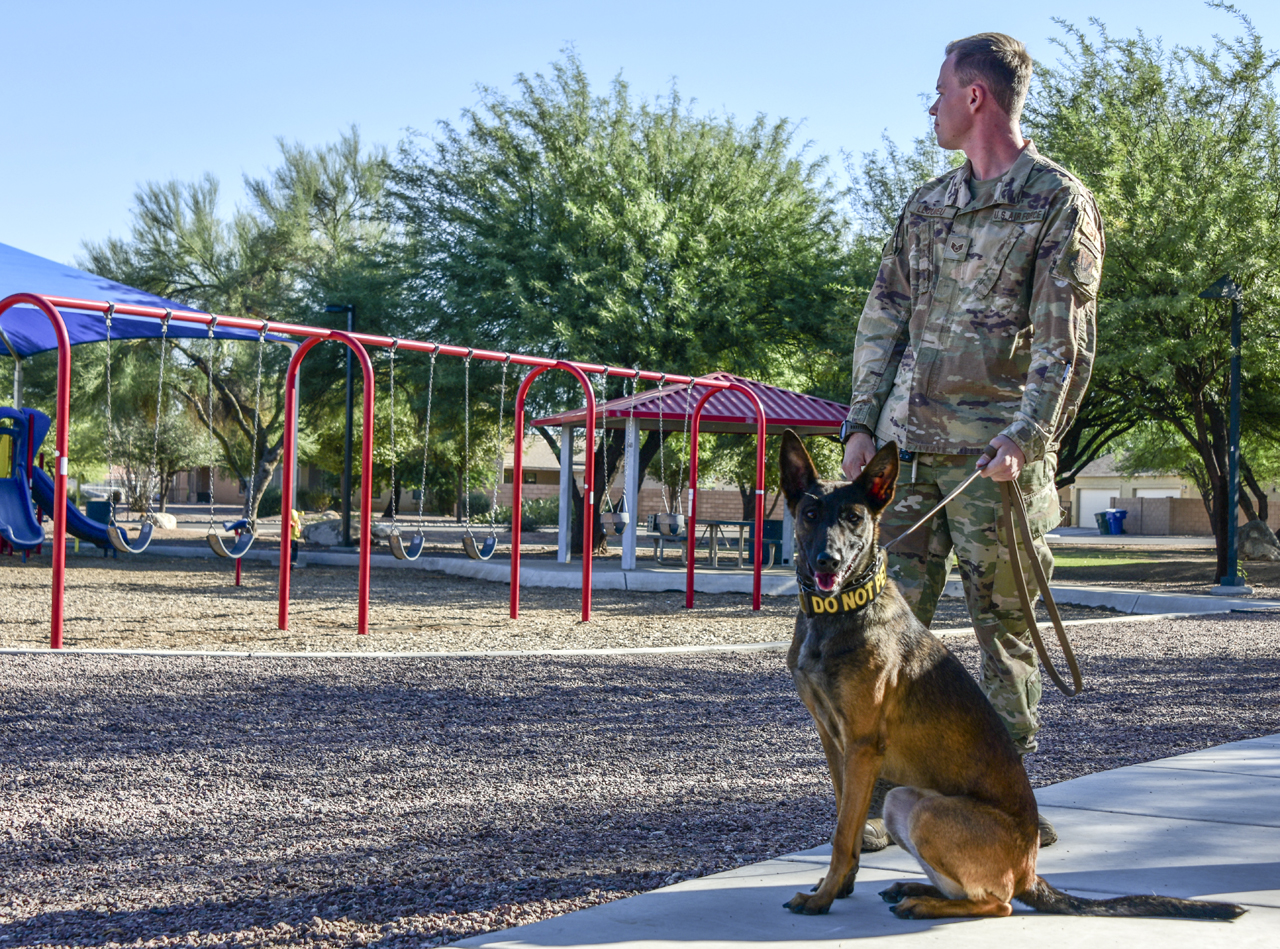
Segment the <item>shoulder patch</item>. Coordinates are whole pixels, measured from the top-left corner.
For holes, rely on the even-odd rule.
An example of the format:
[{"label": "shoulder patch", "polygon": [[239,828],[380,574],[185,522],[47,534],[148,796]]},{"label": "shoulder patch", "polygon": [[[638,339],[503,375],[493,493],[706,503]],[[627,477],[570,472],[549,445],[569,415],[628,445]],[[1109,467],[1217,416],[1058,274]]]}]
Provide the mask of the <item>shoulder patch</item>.
[{"label": "shoulder patch", "polygon": [[1047,208],[1032,210],[996,209],[993,213],[993,220],[998,221],[1021,223],[1042,221],[1046,218]]}]

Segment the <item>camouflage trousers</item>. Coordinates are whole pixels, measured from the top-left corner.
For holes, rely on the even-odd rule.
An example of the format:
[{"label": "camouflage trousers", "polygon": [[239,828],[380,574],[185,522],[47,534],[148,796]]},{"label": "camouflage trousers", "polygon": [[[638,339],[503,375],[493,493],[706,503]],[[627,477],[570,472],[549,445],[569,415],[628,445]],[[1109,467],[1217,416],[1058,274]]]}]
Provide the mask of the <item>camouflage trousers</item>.
[{"label": "camouflage trousers", "polygon": [[[949,572],[951,554],[955,552],[968,608],[982,653],[980,684],[1023,754],[1036,750],[1039,725],[1038,706],[1042,691],[1038,663],[1003,544],[1004,534],[999,525],[1001,506],[998,483],[980,477],[927,523],[890,551],[889,572],[921,623],[930,625]],[[894,501],[881,519],[881,543],[887,543],[936,504],[974,470],[975,456],[920,455],[913,462],[903,461]],[[1060,514],[1055,486],[1056,454],[1024,467],[1018,483],[1025,500],[1037,558],[1051,576],[1053,557],[1042,535],[1058,523]],[[1031,569],[1022,550],[1024,575],[1031,577]]]}]

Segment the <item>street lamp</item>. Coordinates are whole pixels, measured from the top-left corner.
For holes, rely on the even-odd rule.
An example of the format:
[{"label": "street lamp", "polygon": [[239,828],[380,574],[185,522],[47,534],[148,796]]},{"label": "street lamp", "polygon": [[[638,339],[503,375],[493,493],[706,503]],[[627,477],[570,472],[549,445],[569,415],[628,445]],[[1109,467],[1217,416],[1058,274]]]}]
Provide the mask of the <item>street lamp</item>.
[{"label": "street lamp", "polygon": [[[345,405],[346,421],[344,440],[344,461],[341,488],[342,511],[341,515],[342,529],[342,546],[352,547],[351,532],[352,442],[353,420],[353,373],[352,352],[350,347],[345,347],[346,355]],[[327,304],[324,313],[347,313],[346,331],[350,334],[353,330],[354,304]],[[362,512],[362,516],[369,517],[370,512]]]},{"label": "street lamp", "polygon": [[1227,572],[1209,592],[1219,595],[1237,596],[1253,592],[1244,583],[1238,572],[1237,528],[1239,492],[1240,412],[1240,354],[1241,346],[1242,292],[1229,275],[1224,275],[1198,295],[1205,299],[1230,299],[1232,304],[1231,325],[1230,406],[1229,425],[1227,519]]}]

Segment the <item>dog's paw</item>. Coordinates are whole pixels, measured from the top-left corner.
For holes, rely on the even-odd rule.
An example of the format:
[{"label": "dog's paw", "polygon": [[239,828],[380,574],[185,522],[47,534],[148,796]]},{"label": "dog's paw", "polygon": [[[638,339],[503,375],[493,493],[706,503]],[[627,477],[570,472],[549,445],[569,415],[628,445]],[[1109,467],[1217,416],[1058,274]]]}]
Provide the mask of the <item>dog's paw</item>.
[{"label": "dog's paw", "polygon": [[929,918],[921,912],[920,900],[908,897],[896,903],[890,907],[892,913],[897,917],[901,919],[914,919]]},{"label": "dog's paw", "polygon": [[797,894],[783,906],[794,913],[808,915],[818,915],[827,913],[830,908],[830,902],[824,903],[819,901],[811,894]]},{"label": "dog's paw", "polygon": [[894,904],[901,902],[907,895],[905,886],[901,883],[896,883],[885,889],[879,892],[879,896],[887,903]]}]

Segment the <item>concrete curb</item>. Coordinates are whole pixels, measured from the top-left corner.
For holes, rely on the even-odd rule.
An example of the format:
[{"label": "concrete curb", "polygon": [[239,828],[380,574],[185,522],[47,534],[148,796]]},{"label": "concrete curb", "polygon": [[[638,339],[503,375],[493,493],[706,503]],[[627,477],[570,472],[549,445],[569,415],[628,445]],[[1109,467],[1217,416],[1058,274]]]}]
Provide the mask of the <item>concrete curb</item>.
[{"label": "concrete curb", "polygon": [[[97,655],[283,659],[288,658],[392,658],[396,659],[449,658],[554,657],[587,656],[687,654],[787,651],[791,641],[771,641],[756,643],[639,647],[575,648],[538,650],[405,652],[389,651],[301,651],[283,652],[265,651],[126,649],[65,647],[54,651],[46,647],[0,647],[0,655]],[[1063,621],[1065,627],[1137,623],[1185,618],[1206,615],[1194,612],[1188,613],[1147,614]],[[973,636],[972,626],[932,629],[933,634],[943,639]]]},{"label": "concrete curb", "polygon": [[[1280,601],[1205,595],[1169,594],[1059,583],[1050,587],[1056,602],[1078,606],[1108,608],[1127,614],[1202,614],[1241,611],[1280,611]],[[640,592],[685,592],[686,573],[683,567],[647,567],[625,572],[609,561],[594,568],[592,590],[616,590]],[[504,584],[509,583],[510,561],[474,561],[461,557],[422,557],[415,561],[400,561],[387,554],[372,554],[371,565],[379,569],[417,569]],[[529,587],[581,589],[581,564],[547,565],[526,560],[521,567],[521,586]],[[733,593],[747,595],[752,591],[752,574],[748,569],[735,572],[706,568],[695,571],[694,588],[696,593]],[[359,560],[358,553],[319,552],[302,550],[296,570],[311,565],[357,567]],[[761,593],[765,596],[795,596],[799,590],[790,572],[772,571],[762,574]],[[209,559],[216,557],[206,546],[152,545],[147,552],[153,555]],[[279,550],[275,545],[249,551],[243,559],[279,564]],[[950,580],[943,591],[945,596],[964,597],[960,580]]]}]

